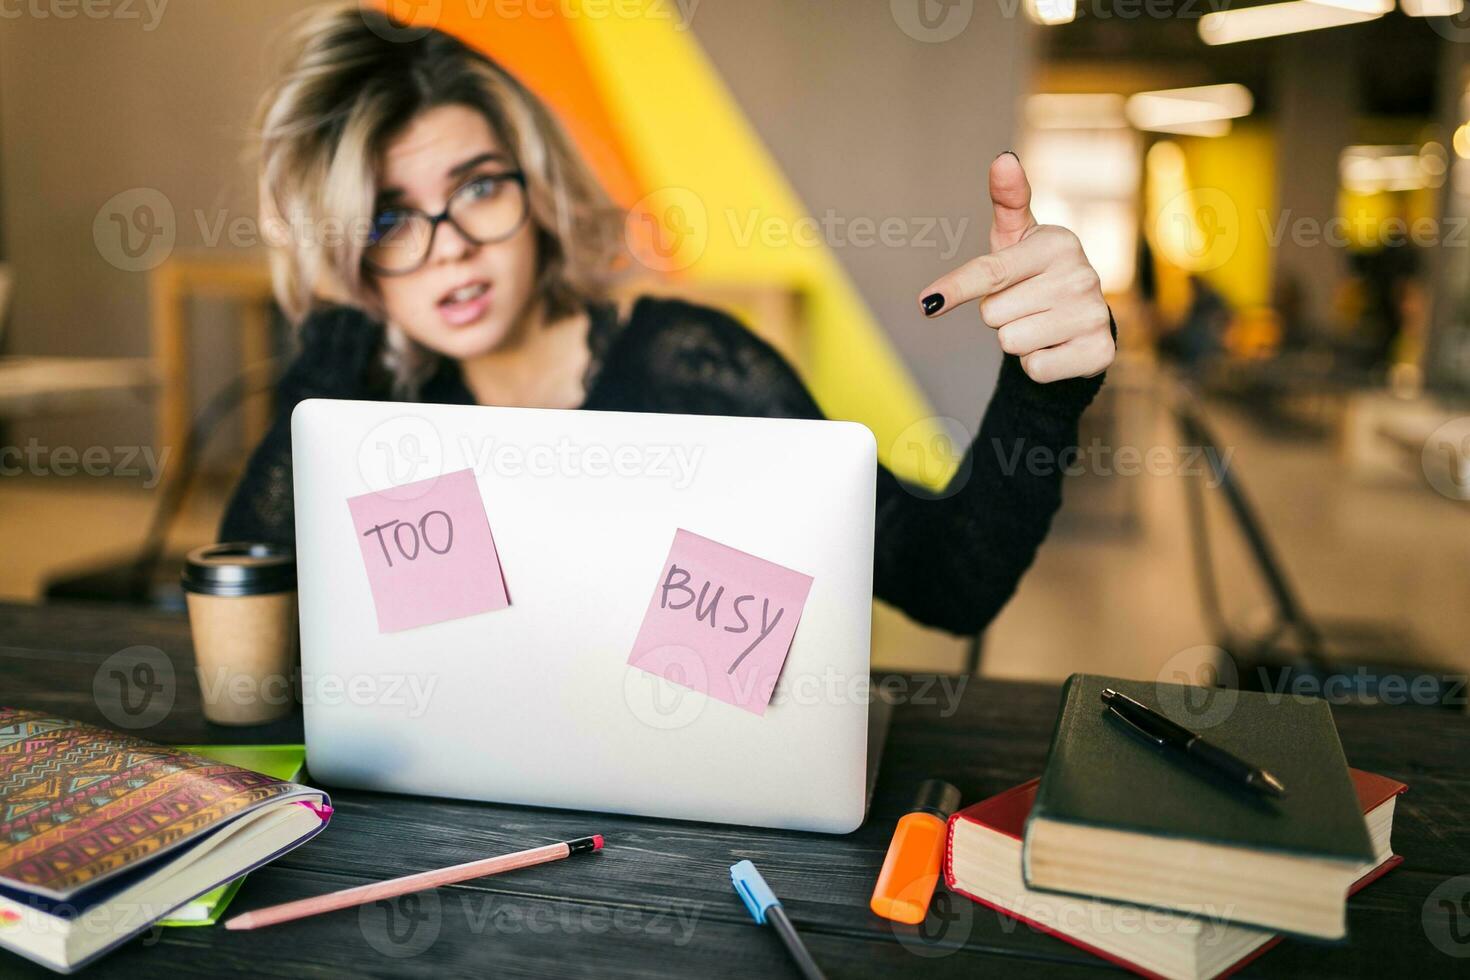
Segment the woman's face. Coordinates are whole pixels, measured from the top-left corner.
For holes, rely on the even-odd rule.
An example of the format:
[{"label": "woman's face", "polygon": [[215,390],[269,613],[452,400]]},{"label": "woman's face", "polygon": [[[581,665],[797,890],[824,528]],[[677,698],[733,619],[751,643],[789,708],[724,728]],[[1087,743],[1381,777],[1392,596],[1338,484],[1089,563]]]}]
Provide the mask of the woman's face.
[{"label": "woman's face", "polygon": [[[536,275],[536,234],[533,222],[527,218],[509,238],[486,245],[477,245],[447,221],[439,223],[428,255],[420,269],[401,275],[370,274],[389,320],[424,347],[459,360],[470,359],[501,347],[516,332],[533,298]],[[442,213],[455,193],[472,184],[460,200],[483,199],[486,194],[521,194],[521,187],[485,179],[511,171],[516,167],[481,113],[463,105],[433,107],[417,115],[385,148],[380,167],[381,177],[375,214],[394,208],[415,208],[433,216]]]}]

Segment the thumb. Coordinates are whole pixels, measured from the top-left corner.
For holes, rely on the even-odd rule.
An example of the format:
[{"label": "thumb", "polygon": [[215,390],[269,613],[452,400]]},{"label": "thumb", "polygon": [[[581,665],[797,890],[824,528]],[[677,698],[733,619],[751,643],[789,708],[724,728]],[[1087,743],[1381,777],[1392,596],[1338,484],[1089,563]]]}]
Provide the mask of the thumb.
[{"label": "thumb", "polygon": [[1032,194],[1029,182],[1017,156],[1011,151],[1006,151],[995,158],[989,169],[989,191],[994,210],[994,218],[990,236],[992,252],[1017,244],[1039,225],[1030,210]]}]

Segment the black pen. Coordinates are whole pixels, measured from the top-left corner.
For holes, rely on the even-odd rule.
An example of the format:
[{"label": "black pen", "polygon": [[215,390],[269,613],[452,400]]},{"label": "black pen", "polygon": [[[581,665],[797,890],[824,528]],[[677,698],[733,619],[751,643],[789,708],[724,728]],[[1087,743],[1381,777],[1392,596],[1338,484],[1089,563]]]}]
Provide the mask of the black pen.
[{"label": "black pen", "polygon": [[1219,772],[1234,781],[1263,794],[1278,797],[1285,796],[1285,786],[1271,773],[1245,761],[1134,699],[1109,688],[1102,691],[1101,700],[1113,714],[1151,744],[1177,750]]}]

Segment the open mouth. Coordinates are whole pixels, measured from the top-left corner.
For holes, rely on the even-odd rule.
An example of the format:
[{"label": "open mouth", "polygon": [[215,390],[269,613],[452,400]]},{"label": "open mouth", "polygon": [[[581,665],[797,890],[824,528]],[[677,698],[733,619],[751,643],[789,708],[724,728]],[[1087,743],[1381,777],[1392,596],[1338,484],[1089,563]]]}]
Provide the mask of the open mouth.
[{"label": "open mouth", "polygon": [[482,280],[462,285],[446,293],[439,301],[437,305],[443,319],[452,326],[461,326],[477,322],[485,315],[489,308],[491,300],[491,282]]},{"label": "open mouth", "polygon": [[443,296],[439,302],[440,307],[452,306],[470,302],[483,296],[490,288],[488,283],[482,281],[464,285],[453,290]]}]

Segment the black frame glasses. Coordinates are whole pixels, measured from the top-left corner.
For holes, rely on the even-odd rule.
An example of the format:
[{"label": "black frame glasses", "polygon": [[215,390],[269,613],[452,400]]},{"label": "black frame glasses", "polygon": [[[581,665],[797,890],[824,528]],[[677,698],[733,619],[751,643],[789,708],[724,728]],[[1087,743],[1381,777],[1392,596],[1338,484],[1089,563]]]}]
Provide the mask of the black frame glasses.
[{"label": "black frame glasses", "polygon": [[[377,276],[393,276],[409,274],[422,268],[432,253],[435,237],[442,223],[448,223],[466,240],[477,245],[489,245],[508,239],[518,232],[529,217],[529,204],[524,171],[514,170],[500,173],[481,174],[466,182],[450,196],[443,211],[436,215],[431,215],[420,209],[404,207],[388,208],[374,216],[374,228],[383,215],[390,214],[421,218],[429,222],[429,232],[422,254],[413,266],[393,269],[385,268],[373,262],[365,249],[362,263]],[[479,181],[487,179],[510,181],[517,185],[520,198],[520,216],[511,228],[502,234],[486,238],[474,236],[453,216],[458,201],[468,199],[462,196]],[[369,250],[377,241],[376,232],[368,245]]]}]

